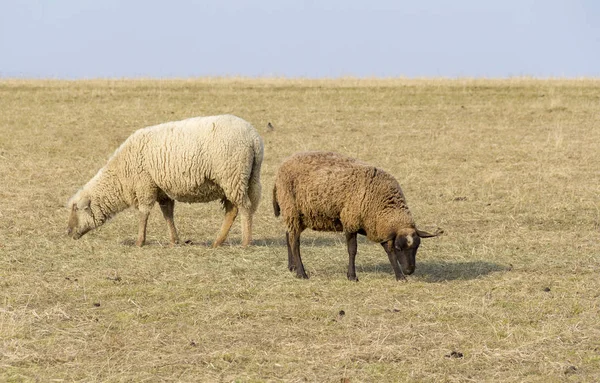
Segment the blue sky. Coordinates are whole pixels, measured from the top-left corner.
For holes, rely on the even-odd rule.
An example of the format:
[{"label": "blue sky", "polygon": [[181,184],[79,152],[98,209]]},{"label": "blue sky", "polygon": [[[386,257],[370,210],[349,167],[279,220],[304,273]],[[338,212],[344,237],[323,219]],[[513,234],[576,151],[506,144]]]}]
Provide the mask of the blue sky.
[{"label": "blue sky", "polygon": [[522,76],[545,77],[600,77],[600,1],[480,0],[361,1],[231,0],[212,1],[70,0],[0,0],[0,77],[51,78],[101,78],[146,77],[163,78],[209,76],[280,77],[302,77],[317,78],[351,76],[360,77],[502,77]]}]

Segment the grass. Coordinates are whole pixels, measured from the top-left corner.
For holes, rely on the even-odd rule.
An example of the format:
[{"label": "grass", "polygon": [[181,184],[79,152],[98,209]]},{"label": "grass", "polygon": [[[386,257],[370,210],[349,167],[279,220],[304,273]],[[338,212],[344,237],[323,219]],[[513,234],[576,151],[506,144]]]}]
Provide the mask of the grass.
[{"label": "grass", "polygon": [[[205,381],[434,382],[493,381],[520,382],[597,381],[600,367],[600,80],[485,80],[399,79],[377,80],[193,79],[187,80],[0,81],[0,381]],[[66,236],[66,200],[95,174],[116,148],[134,129],[166,121],[231,112],[252,122],[264,138],[263,200],[255,218],[254,245],[243,250],[239,223],[235,224],[225,247],[210,249],[223,215],[218,204],[177,204],[175,214],[181,238],[193,244],[169,248],[167,230],[157,207],[150,217],[147,247],[134,247],[137,221],[133,211],[124,212],[76,242]],[[302,150],[333,150],[357,157],[389,171],[399,179],[417,223],[424,227],[438,225],[445,229],[445,236],[424,241],[417,257],[417,270],[407,283],[396,283],[383,248],[361,239],[357,259],[358,284],[346,280],[347,255],[342,234],[304,232],[302,242],[303,259],[311,280],[298,280],[288,271],[283,226],[272,214],[270,197],[275,171],[283,158]]]}]

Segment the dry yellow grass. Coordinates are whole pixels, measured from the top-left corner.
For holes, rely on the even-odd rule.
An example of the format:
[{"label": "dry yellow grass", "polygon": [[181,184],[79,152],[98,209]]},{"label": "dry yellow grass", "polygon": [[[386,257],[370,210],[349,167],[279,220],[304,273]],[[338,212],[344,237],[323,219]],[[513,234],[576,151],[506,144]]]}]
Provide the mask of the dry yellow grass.
[{"label": "dry yellow grass", "polygon": [[[330,382],[597,381],[600,371],[600,80],[402,80],[193,79],[189,80],[0,81],[0,381],[309,381]],[[253,123],[264,137],[263,200],[255,218],[254,247],[241,249],[239,222],[235,224],[226,246],[215,250],[208,247],[223,217],[218,204],[176,205],[176,218],[182,240],[193,240],[192,245],[169,248],[167,230],[158,208],[151,214],[147,247],[133,247],[137,221],[132,211],[125,212],[77,242],[66,237],[66,200],[96,173],[113,151],[135,129],[164,121],[231,112]],[[273,216],[269,195],[279,161],[296,151],[336,150],[384,168],[399,179],[417,224],[443,226],[446,235],[424,241],[417,258],[417,270],[407,283],[396,283],[382,247],[360,240],[357,261],[358,284],[346,280],[347,257],[342,234],[305,233],[302,238],[303,259],[311,280],[297,280],[288,270],[283,227]]]}]

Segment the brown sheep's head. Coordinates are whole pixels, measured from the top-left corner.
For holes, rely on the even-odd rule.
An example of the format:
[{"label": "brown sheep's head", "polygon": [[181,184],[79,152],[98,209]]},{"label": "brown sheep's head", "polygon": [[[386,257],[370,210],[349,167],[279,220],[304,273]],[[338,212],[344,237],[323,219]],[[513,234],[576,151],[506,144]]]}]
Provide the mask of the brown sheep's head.
[{"label": "brown sheep's head", "polygon": [[69,202],[70,214],[68,224],[67,234],[74,239],[78,239],[85,234],[98,226],[94,217],[91,207],[91,199],[84,195],[78,192]]},{"label": "brown sheep's head", "polygon": [[414,271],[416,267],[416,254],[422,238],[434,237],[442,233],[439,231],[433,234],[415,228],[401,230],[391,239],[382,243],[394,270],[397,280],[404,280],[406,275],[411,275]]}]

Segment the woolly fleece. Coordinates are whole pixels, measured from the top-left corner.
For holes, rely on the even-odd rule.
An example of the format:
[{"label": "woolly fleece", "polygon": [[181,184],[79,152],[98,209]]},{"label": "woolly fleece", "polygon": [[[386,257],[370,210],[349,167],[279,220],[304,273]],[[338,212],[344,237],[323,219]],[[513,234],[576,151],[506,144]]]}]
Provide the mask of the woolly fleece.
[{"label": "woolly fleece", "polygon": [[382,242],[392,239],[403,229],[415,229],[415,224],[401,189],[396,179],[384,171],[355,159],[331,152],[305,152],[296,154],[283,161],[278,171],[273,192],[273,202],[276,217],[281,212],[286,226],[290,232],[307,228],[319,231],[339,231],[364,233],[371,241]]},{"label": "woolly fleece", "polygon": [[[68,201],[74,212],[78,205],[81,209],[88,201],[92,222],[77,221],[79,236],[103,223],[113,215],[131,206],[135,207],[146,217],[156,200],[162,203],[172,200],[190,203],[222,200],[228,212],[233,209],[233,218],[229,217],[232,223],[239,207],[242,214],[242,231],[249,231],[251,226],[251,215],[256,211],[261,195],[260,171],[263,158],[263,140],[249,122],[232,115],[189,118],[185,120],[165,123],[137,130],[118,148],[105,166],[80,190]],[[249,242],[251,232],[243,233],[244,242]]]}]

